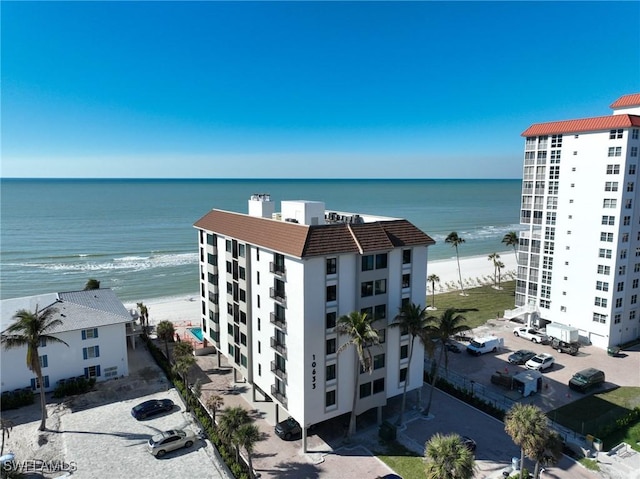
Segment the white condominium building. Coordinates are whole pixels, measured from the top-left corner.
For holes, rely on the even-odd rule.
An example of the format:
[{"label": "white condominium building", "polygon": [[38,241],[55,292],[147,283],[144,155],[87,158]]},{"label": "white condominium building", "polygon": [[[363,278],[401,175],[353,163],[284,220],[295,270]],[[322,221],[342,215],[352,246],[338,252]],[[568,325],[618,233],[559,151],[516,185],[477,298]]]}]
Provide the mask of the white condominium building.
[{"label": "white condominium building", "polygon": [[337,351],[349,339],[336,333],[337,319],[354,311],[363,311],[377,319],[373,324],[379,333],[382,345],[370,347],[373,358],[373,373],[361,373],[356,413],[386,405],[387,398],[401,394],[406,380],[408,390],[421,388],[423,379],[423,346],[417,340],[407,378],[409,336],[390,326],[404,301],[425,306],[427,247],[435,242],[407,220],[327,211],[322,201],[281,201],[281,212],[277,212],[268,194],[251,196],[248,206],[249,215],[213,209],[193,225],[199,232],[199,258],[203,332],[205,338],[227,356],[234,369],[234,380],[238,375],[252,387],[254,396],[274,401],[277,419],[283,408],[305,428],[330,418],[351,412],[356,367],[353,350]]},{"label": "white condominium building", "polygon": [[638,173],[638,152],[640,145],[640,94],[625,95],[612,104],[613,114],[607,116],[534,124],[521,134],[525,139],[524,166],[520,223],[529,229],[520,233],[516,295],[516,305],[538,309],[539,315],[546,320],[577,327],[583,338],[602,348],[613,346],[638,338],[640,334],[640,216]]}]

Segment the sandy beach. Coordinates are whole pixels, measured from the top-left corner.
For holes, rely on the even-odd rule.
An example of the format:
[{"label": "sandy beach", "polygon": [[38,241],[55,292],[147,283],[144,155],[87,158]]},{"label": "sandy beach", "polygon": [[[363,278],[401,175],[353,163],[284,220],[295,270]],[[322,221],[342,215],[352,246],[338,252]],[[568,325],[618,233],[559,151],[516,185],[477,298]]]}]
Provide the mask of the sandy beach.
[{"label": "sandy beach", "polygon": [[[149,310],[149,323],[154,324],[164,320],[171,321],[177,328],[181,327],[196,326],[200,325],[200,303],[198,295],[195,293],[189,296],[158,298],[146,300],[142,300]],[[465,289],[493,283],[494,266],[492,261],[488,260],[488,256],[460,257],[460,268]],[[440,280],[435,286],[435,293],[438,294],[459,289],[459,282],[457,262],[455,256],[447,260],[429,261],[428,266],[428,275],[437,275]],[[514,280],[517,266],[515,254],[511,251],[498,252],[505,267],[501,269],[501,276],[503,281]],[[137,310],[136,303],[124,303],[128,310]],[[431,282],[427,283],[427,293],[431,295]]]}]

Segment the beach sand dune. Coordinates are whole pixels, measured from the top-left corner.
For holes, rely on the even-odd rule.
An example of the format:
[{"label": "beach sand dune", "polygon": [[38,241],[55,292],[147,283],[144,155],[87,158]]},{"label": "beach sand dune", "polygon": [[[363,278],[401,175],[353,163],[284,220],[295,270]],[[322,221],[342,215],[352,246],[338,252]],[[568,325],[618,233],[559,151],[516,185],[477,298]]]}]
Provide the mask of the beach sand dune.
[{"label": "beach sand dune", "polygon": [[[195,293],[189,296],[159,298],[142,300],[148,309],[150,324],[154,325],[164,320],[171,321],[177,327],[199,326],[200,322],[200,299]],[[493,283],[494,266],[487,256],[460,257],[460,269],[465,289]],[[455,257],[445,260],[429,261],[427,271],[428,275],[436,274],[440,280],[436,285],[435,290],[436,294],[460,289],[457,261]],[[516,258],[513,251],[499,252],[500,260],[505,266],[501,271],[502,281],[511,280],[515,278],[517,266]],[[136,303],[125,303],[126,309],[137,311]],[[431,282],[427,283],[427,293],[431,295]]]}]

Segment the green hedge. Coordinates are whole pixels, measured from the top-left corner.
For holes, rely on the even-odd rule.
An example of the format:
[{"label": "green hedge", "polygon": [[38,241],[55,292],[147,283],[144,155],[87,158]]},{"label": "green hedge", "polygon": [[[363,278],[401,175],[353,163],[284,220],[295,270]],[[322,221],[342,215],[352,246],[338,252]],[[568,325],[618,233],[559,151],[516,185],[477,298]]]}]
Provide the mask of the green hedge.
[{"label": "green hedge", "polygon": [[17,409],[21,407],[29,405],[34,403],[34,392],[29,388],[25,388],[23,389],[17,390],[2,394],[0,404],[0,410],[4,410]]},{"label": "green hedge", "polygon": [[61,398],[67,396],[81,394],[91,391],[96,382],[96,378],[91,378],[87,379],[83,377],[81,378],[75,378],[67,380],[63,382],[59,382],[54,390],[53,395],[54,398]]}]

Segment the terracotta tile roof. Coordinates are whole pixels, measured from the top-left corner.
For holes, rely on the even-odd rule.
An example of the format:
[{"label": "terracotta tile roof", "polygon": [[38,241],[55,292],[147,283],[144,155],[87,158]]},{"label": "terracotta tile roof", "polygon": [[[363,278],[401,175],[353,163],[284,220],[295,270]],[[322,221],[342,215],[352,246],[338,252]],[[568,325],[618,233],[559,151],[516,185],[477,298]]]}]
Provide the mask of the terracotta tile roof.
[{"label": "terracotta tile roof", "polygon": [[525,137],[555,134],[587,132],[640,126],[640,116],[636,115],[620,114],[622,115],[612,115],[600,117],[543,123],[532,125],[520,135]]},{"label": "terracotta tile roof", "polygon": [[382,251],[404,246],[433,245],[435,241],[407,220],[396,220],[357,224],[341,224],[309,226],[218,210],[212,210],[195,223],[194,227],[228,236],[252,244],[299,258],[331,254],[350,253],[357,254],[372,251]]},{"label": "terracotta tile roof", "polygon": [[640,106],[640,93],[625,95],[621,97],[609,106],[613,109],[625,107]]}]

